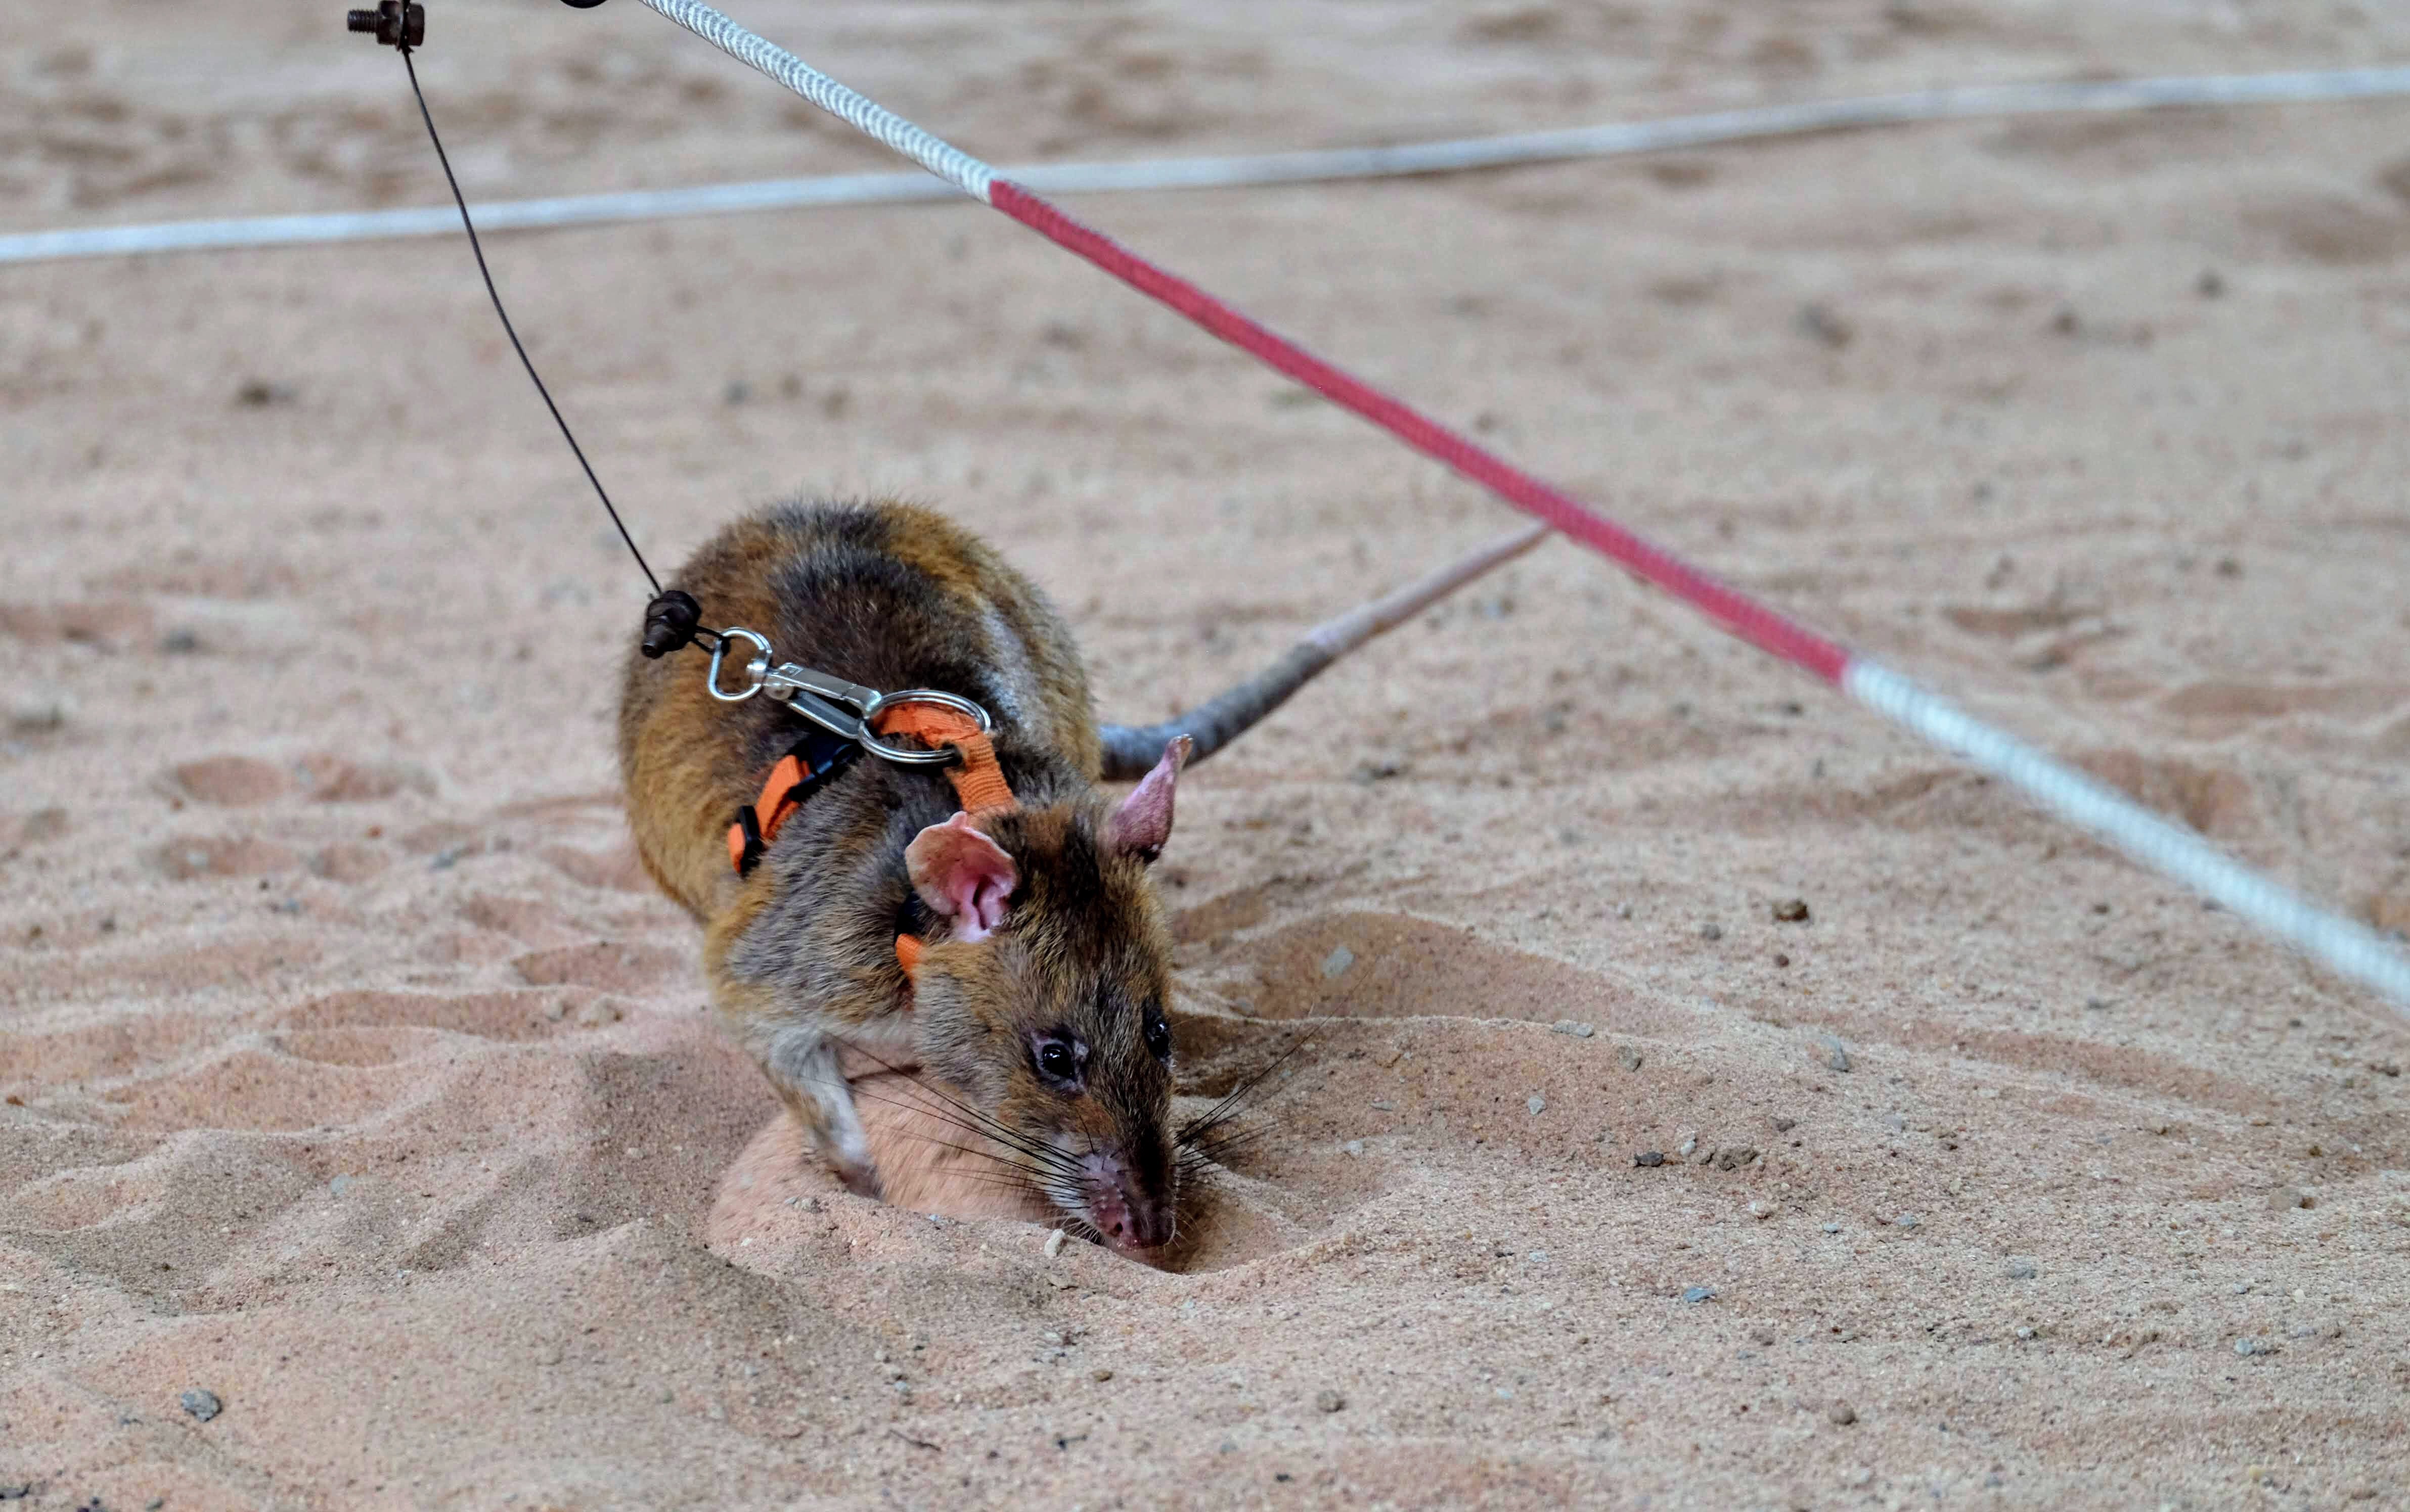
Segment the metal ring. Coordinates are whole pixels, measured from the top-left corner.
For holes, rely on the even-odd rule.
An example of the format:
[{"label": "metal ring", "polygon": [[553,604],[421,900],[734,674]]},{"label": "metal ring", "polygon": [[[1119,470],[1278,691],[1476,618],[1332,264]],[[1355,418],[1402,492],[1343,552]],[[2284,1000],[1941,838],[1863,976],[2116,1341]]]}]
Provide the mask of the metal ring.
[{"label": "metal ring", "polygon": [[[747,628],[731,627],[719,631],[718,643],[713,648],[706,681],[707,689],[716,700],[732,703],[746,701],[762,689],[770,669],[771,645],[765,638]],[[724,654],[731,639],[742,639],[752,643],[758,652],[746,668],[750,684],[739,692],[724,692],[719,681]]]},{"label": "metal ring", "polygon": [[927,750],[909,750],[887,744],[877,734],[874,722],[879,713],[893,706],[907,703],[934,703],[974,718],[982,736],[993,732],[993,723],[987,712],[977,702],[935,689],[907,689],[879,694],[862,711],[860,743],[869,753],[893,763],[907,765],[932,765],[951,763],[959,754],[950,745]]}]

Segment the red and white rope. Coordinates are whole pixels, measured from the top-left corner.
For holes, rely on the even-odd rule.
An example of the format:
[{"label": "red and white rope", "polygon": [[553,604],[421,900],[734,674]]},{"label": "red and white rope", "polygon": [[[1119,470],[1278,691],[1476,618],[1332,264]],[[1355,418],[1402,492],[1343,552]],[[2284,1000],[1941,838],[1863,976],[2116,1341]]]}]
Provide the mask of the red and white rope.
[{"label": "red and white rope", "polygon": [[1731,633],[1818,676],[1935,744],[1996,776],[2067,820],[2410,1010],[2410,963],[2372,930],[2298,897],[2109,787],[1965,713],[1945,700],[1715,580],[1462,436],[1298,346],[1191,283],[1139,255],[917,126],[885,110],[698,0],[642,0],[653,8],[1008,215],[1406,442],[1710,616]]}]

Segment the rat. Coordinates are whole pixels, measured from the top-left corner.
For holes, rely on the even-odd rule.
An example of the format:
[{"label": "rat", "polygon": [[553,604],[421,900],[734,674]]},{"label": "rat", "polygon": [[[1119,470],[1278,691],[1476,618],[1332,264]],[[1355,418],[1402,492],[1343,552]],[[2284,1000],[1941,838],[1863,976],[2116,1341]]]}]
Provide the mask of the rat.
[{"label": "rat", "polygon": [[[960,768],[891,765],[831,736],[808,746],[804,720],[764,697],[735,704],[715,699],[690,663],[630,653],[623,684],[618,740],[628,816],[643,866],[704,928],[704,965],[714,1010],[811,1136],[820,1159],[852,1190],[876,1197],[880,1185],[843,1064],[849,1050],[889,1069],[922,1068],[947,1089],[931,1112],[998,1151],[1057,1209],[1123,1252],[1158,1251],[1174,1238],[1178,1211],[1169,934],[1149,871],[1170,839],[1180,771],[1235,737],[1341,655],[1541,539],[1528,531],[1320,628],[1263,671],[1187,713],[1150,727],[1099,726],[1074,638],[1042,593],[989,545],[936,511],[897,502],[784,504],[736,521],[702,548],[671,580],[717,622],[760,631],[782,657],[875,690],[937,689],[983,708],[1002,800],[973,803]],[[765,841],[757,794],[791,751],[812,781]],[[1136,778],[1132,791],[1110,803],[1097,785]]]}]

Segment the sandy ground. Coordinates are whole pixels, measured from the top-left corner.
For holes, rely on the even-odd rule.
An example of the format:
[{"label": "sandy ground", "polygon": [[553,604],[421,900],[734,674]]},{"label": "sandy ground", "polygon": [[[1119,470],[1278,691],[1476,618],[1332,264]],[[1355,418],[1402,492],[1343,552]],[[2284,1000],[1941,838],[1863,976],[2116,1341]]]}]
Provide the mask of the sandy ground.
[{"label": "sandy ground", "polygon": [[[1164,877],[1181,937],[1183,1091],[1201,1099],[1302,1043],[1250,1118],[1263,1136],[1198,1196],[1184,1270],[1158,1273],[1004,1217],[959,1221],[845,1197],[799,1163],[766,1087],[702,1015],[693,929],[632,865],[606,732],[644,591],[515,370],[457,241],[8,268],[0,278],[0,1495],[55,1509],[852,1505],[2322,1506],[2410,1499],[2410,1087],[2399,1018],[1561,544],[1368,652],[1187,783]],[[2410,926],[2410,103],[1930,127],[1430,181],[1090,201],[1101,223],[1736,580],[2161,805],[2276,874],[2389,927]],[[673,562],[737,510],[786,494],[893,492],[936,502],[1007,544],[1077,622],[1111,714],[1153,719],[1258,665],[1315,619],[1503,528],[1504,511],[1000,220],[965,207],[806,213],[497,240],[513,308],[648,550]],[[1361,143],[1957,81],[2403,61],[2410,12],[2374,4],[1648,0],[1610,6],[748,4],[744,17],[995,160]],[[9,228],[436,200],[396,58],[335,33],[335,7],[101,1],[0,12],[0,214]],[[882,160],[639,7],[440,0],[423,71],[473,193],[492,196],[858,168]]]}]

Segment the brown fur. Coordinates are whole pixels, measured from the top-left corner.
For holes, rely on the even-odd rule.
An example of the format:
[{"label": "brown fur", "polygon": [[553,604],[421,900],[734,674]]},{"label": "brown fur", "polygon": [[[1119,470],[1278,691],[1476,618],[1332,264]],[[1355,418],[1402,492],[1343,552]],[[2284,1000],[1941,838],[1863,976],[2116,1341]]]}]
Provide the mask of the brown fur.
[{"label": "brown fur", "polygon": [[[729,705],[709,698],[699,650],[650,662],[631,652],[623,691],[619,742],[631,826],[646,870],[705,926],[704,965],[716,1010],[816,1137],[829,1163],[861,1190],[877,1188],[835,1052],[851,1044],[888,1063],[923,1066],[1058,1205],[1111,1232],[1117,1191],[1128,1198],[1133,1242],[1148,1242],[1170,1208],[1169,1069],[1145,1042],[1169,996],[1169,942],[1145,869],[1151,855],[1121,839],[1094,786],[1102,756],[1084,673],[1069,633],[1041,595],[982,542],[926,509],[878,506],[784,506],[736,523],[705,546],[675,579],[702,603],[707,625],[746,626],[769,638],[778,657],[883,690],[928,686],[975,699],[992,713],[997,758],[1022,807],[980,823],[1019,872],[1004,925],[986,941],[952,940],[942,918],[919,917],[903,855],[916,834],[952,814],[952,797],[939,768],[900,768],[866,756],[816,791],[746,879],[728,863],[726,828],[801,728],[797,716],[762,698]],[[1075,1088],[1047,1084],[1032,1047],[1054,1037],[1079,1045],[1088,1058]],[[929,941],[912,982],[895,962],[893,936],[908,923]]]}]

